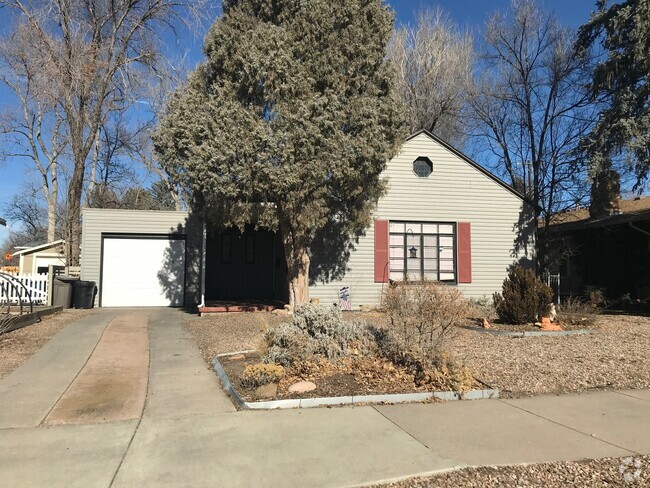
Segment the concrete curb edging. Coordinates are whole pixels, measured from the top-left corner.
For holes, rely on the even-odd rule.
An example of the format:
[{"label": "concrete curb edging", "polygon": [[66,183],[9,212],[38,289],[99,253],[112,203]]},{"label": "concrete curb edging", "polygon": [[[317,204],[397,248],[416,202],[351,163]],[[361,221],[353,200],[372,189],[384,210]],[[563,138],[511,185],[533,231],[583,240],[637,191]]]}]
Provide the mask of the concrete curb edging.
[{"label": "concrete curb edging", "polygon": [[594,329],[580,329],[561,331],[522,331],[522,332],[487,329],[481,327],[465,326],[463,328],[471,331],[488,334],[515,337],[527,337],[550,336],[556,336],[581,335],[598,333],[598,331]]},{"label": "concrete curb edging", "polygon": [[51,307],[43,308],[30,313],[25,314],[17,316],[16,315],[16,319],[8,329],[3,332],[6,333],[37,323],[42,317],[56,313],[61,312],[64,308],[61,306],[53,306]]},{"label": "concrete curb edging", "polygon": [[234,353],[219,354],[212,359],[213,366],[225,389],[237,406],[243,409],[257,410],[278,409],[313,408],[331,405],[350,405],[366,403],[400,403],[426,401],[433,398],[445,401],[486,399],[499,397],[499,389],[472,390],[463,393],[452,391],[393,394],[362,395],[356,396],[328,397],[276,400],[255,402],[246,402],[235,390],[219,360],[220,357],[227,357],[252,351],[242,351]]}]

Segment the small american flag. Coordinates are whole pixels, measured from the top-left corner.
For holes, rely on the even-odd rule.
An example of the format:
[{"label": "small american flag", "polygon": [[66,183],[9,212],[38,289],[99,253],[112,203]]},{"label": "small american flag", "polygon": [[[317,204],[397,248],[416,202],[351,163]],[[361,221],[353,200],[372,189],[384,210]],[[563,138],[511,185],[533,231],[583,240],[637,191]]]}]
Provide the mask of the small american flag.
[{"label": "small american flag", "polygon": [[351,310],[350,287],[346,286],[347,287],[342,287],[339,291],[339,306],[341,310]]}]

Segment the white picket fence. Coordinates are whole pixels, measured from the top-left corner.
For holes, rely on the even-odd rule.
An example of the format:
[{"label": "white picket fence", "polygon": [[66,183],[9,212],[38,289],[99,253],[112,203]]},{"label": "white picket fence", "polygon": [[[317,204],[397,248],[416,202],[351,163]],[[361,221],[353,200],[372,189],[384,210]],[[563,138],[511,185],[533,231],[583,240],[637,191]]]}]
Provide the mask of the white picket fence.
[{"label": "white picket fence", "polygon": [[26,291],[29,295],[34,304],[46,304],[47,300],[48,274],[36,274],[34,275],[14,275],[11,277],[21,283],[26,287],[18,286],[12,286],[5,280],[0,278],[0,287],[3,289],[0,292],[0,303],[10,303],[17,304],[20,298],[29,301],[26,296]]}]

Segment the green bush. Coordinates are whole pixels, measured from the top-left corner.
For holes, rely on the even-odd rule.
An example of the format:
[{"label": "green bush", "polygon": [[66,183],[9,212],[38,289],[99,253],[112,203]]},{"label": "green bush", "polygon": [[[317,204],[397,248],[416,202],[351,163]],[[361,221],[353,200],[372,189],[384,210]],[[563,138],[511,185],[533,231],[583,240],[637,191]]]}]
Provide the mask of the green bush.
[{"label": "green bush", "polygon": [[502,293],[494,293],[493,300],[497,314],[502,321],[513,324],[522,324],[534,322],[549,314],[553,296],[553,290],[536,277],[532,270],[517,266],[510,271],[503,284]]}]

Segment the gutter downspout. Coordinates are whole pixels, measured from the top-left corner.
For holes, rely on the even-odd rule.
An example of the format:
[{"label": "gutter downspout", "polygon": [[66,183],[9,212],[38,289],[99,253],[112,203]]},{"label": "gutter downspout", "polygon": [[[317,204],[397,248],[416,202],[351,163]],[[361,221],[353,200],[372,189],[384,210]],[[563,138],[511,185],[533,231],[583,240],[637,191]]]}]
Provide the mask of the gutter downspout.
[{"label": "gutter downspout", "polygon": [[207,252],[206,248],[207,236],[207,232],[205,220],[203,220],[202,235],[202,242],[201,265],[201,286],[200,293],[201,295],[199,308],[205,307],[205,294],[206,272],[206,258]]}]

